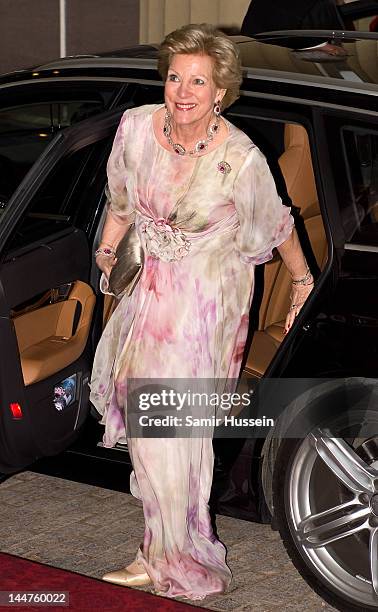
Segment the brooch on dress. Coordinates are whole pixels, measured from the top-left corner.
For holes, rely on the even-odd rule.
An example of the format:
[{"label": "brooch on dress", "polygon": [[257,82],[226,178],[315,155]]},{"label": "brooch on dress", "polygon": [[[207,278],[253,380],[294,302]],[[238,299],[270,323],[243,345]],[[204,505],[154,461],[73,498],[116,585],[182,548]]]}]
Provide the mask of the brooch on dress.
[{"label": "brooch on dress", "polygon": [[231,171],[231,166],[226,161],[222,161],[217,164],[217,166],[218,170],[223,174],[229,174]]}]

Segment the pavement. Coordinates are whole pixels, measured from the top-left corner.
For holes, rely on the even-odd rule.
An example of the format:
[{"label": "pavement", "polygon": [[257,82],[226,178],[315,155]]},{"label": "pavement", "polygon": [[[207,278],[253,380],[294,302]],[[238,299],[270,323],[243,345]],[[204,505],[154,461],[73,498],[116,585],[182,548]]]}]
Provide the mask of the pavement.
[{"label": "pavement", "polygon": [[[133,560],[143,534],[143,514],[140,502],[128,494],[33,472],[25,471],[9,478],[0,485],[0,504],[2,516],[0,523],[1,551],[94,577],[99,578],[105,573],[126,565]],[[288,557],[277,532],[272,531],[269,525],[263,525],[223,516],[217,516],[217,528],[220,539],[226,544],[228,551],[228,562],[235,578],[227,593],[207,598],[197,603],[210,610],[240,612],[276,612],[280,610],[299,612],[332,612],[333,608],[321,600],[310,588],[297,572]]]}]

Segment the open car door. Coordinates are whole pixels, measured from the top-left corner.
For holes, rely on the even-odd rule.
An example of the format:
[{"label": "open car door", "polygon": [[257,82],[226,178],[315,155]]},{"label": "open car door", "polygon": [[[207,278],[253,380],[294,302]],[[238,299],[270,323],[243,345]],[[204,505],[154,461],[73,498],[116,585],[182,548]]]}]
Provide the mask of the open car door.
[{"label": "open car door", "polygon": [[5,207],[0,218],[0,472],[10,473],[23,468],[39,457],[58,453],[72,443],[88,413],[89,378],[93,356],[92,333],[96,333],[96,319],[100,331],[102,319],[102,296],[98,299],[90,281],[93,263],[92,244],[103,211],[106,162],[122,111],[118,110],[85,121],[58,134],[29,172]]}]

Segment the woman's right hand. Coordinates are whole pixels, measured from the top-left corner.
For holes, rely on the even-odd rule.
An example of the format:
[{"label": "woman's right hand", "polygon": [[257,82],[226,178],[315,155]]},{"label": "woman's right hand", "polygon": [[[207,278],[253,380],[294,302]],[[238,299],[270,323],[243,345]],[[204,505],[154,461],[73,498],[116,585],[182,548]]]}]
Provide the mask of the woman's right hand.
[{"label": "woman's right hand", "polygon": [[117,262],[117,258],[115,256],[111,256],[102,254],[99,254],[96,258],[96,264],[100,270],[104,273],[107,279],[109,280],[110,274],[113,267],[116,263]]}]

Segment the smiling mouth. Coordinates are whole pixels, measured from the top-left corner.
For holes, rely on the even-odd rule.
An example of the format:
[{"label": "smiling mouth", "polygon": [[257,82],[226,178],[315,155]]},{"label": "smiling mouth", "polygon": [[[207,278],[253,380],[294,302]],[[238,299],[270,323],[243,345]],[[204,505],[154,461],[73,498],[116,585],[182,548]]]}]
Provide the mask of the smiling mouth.
[{"label": "smiling mouth", "polygon": [[175,105],[178,110],[183,111],[189,111],[195,108],[196,106],[196,104],[184,104],[176,103]]}]

